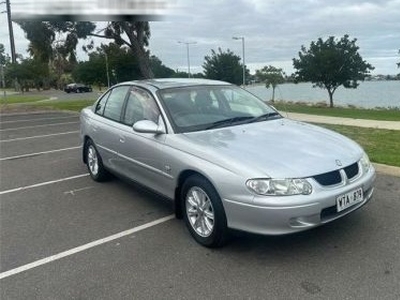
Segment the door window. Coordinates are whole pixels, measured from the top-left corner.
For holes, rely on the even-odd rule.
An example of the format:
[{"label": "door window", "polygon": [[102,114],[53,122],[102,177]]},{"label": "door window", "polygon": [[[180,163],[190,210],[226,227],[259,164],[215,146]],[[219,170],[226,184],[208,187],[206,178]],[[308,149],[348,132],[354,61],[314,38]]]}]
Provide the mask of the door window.
[{"label": "door window", "polygon": [[111,90],[104,109],[103,116],[112,120],[116,121],[120,121],[121,117],[121,114],[126,95],[130,87],[128,86],[120,86]]},{"label": "door window", "polygon": [[158,124],[160,113],[158,106],[153,97],[146,91],[137,88],[133,88],[129,93],[126,106],[125,113],[123,117],[123,123],[131,126],[138,121],[143,120],[150,120]]}]

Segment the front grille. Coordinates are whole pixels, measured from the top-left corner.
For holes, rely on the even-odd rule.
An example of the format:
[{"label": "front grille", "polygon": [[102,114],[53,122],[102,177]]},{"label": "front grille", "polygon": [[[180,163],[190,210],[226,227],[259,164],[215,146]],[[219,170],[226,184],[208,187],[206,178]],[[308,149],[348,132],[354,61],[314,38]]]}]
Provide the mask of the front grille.
[{"label": "front grille", "polygon": [[[313,180],[314,178],[320,185],[324,186],[328,186],[338,184],[342,182],[341,170],[337,170],[329,172],[313,176]],[[356,177],[359,173],[359,167],[357,162],[344,168],[343,169],[346,175],[347,179],[351,180],[352,179]]]},{"label": "front grille", "polygon": [[313,177],[318,183],[324,186],[339,184],[342,180],[339,170],[335,170],[337,171],[334,171],[322,174],[317,175]]},{"label": "front grille", "polygon": [[345,172],[347,177],[349,180],[353,178],[358,175],[359,171],[359,168],[358,163],[355,163],[345,168],[344,169]]}]

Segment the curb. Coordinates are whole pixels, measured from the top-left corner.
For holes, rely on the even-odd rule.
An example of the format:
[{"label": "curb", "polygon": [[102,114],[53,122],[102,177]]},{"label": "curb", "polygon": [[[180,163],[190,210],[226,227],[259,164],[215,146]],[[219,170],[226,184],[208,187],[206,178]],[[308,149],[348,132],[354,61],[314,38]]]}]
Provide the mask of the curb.
[{"label": "curb", "polygon": [[400,177],[400,167],[393,166],[381,164],[375,163],[373,163],[373,165],[378,173],[398,177]]},{"label": "curb", "polygon": [[381,129],[392,130],[400,130],[400,121],[391,121],[377,120],[361,119],[347,118],[326,116],[305,114],[299,113],[286,112],[286,114],[289,119],[300,121],[313,123],[328,124],[340,125],[360,127],[367,128]]}]

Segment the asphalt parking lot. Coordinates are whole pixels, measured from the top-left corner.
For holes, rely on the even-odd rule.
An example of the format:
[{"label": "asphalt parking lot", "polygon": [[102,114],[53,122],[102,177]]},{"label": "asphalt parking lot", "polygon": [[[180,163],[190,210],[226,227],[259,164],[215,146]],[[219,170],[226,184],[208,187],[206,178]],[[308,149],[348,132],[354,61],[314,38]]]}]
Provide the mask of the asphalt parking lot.
[{"label": "asphalt parking lot", "polygon": [[116,179],[100,184],[91,180],[81,160],[79,133],[79,118],[77,114],[61,112],[1,114],[0,145],[0,243],[0,271],[1,299],[313,299],[400,299],[400,178],[378,174],[374,199],[364,207],[351,215],[322,227],[295,235],[270,237],[236,233],[230,244],[221,249],[209,249],[201,247],[191,238],[182,221],[174,219],[172,204],[138,186]]}]

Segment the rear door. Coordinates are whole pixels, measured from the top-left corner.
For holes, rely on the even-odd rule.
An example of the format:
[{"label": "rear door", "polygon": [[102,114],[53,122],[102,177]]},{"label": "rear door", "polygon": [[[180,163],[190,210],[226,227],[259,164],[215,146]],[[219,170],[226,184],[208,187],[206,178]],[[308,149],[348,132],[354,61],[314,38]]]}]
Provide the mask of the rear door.
[{"label": "rear door", "polygon": [[130,86],[117,86],[105,94],[96,105],[93,121],[91,126],[92,132],[90,135],[94,142],[106,167],[113,169],[115,169],[115,162],[117,158],[118,148],[120,143],[119,138],[119,133],[121,126],[121,118],[125,100]]}]

